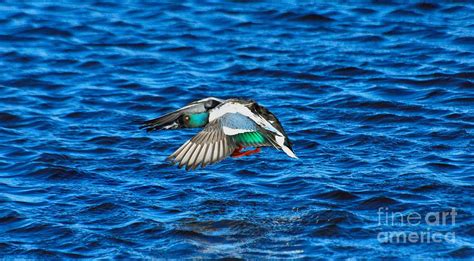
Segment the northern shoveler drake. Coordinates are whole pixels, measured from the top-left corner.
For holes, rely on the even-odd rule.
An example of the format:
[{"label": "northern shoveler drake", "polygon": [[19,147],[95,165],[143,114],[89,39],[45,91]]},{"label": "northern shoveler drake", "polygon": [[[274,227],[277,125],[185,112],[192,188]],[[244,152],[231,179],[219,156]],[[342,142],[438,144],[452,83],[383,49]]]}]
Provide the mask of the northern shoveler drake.
[{"label": "northern shoveler drake", "polygon": [[[156,130],[167,129],[196,128],[204,129],[185,143],[167,158],[172,164],[178,164],[179,168],[185,166],[186,170],[195,169],[199,166],[204,167],[218,162],[228,157],[237,157],[248,156],[260,152],[260,147],[268,146],[283,150],[289,157],[297,158],[292,149],[291,143],[279,121],[269,110],[252,100],[238,99],[231,99],[225,100],[209,97],[191,103],[175,111],[155,119],[144,122],[141,128],[145,128],[148,132]],[[241,151],[247,147],[255,147],[253,150]]]}]

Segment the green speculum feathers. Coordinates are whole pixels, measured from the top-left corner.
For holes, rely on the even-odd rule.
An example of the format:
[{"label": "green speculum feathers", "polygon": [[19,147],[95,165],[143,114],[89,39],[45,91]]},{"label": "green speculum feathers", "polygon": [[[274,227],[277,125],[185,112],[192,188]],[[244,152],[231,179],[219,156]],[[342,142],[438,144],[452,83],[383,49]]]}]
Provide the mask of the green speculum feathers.
[{"label": "green speculum feathers", "polygon": [[190,116],[189,123],[190,127],[201,127],[207,124],[208,122],[209,113],[205,112],[204,113],[192,114],[188,116]]},{"label": "green speculum feathers", "polygon": [[252,144],[260,144],[265,142],[265,137],[264,139],[263,135],[258,132],[245,132],[247,133],[242,133],[235,135],[235,140],[237,143],[244,144],[244,145],[247,144],[251,145]]}]

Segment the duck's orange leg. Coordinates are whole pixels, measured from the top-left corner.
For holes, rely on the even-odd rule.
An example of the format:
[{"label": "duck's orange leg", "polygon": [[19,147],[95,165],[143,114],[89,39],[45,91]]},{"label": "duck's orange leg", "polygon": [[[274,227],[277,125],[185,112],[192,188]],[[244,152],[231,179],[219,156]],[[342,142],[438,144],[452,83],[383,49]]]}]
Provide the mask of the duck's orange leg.
[{"label": "duck's orange leg", "polygon": [[243,153],[241,151],[244,147],[240,145],[236,148],[235,149],[231,155],[232,157],[236,157],[241,156],[239,155]]},{"label": "duck's orange leg", "polygon": [[231,156],[235,158],[240,157],[247,156],[258,153],[261,151],[260,147],[255,148],[257,149],[242,152],[240,151],[244,148],[241,146],[237,147],[231,155]]}]

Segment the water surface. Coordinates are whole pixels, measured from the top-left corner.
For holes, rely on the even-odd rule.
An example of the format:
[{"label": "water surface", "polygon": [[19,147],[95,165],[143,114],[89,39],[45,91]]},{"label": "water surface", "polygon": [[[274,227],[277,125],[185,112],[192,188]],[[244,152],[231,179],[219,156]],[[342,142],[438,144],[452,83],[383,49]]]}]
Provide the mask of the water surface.
[{"label": "water surface", "polygon": [[[214,258],[227,257],[248,258],[409,257],[451,257],[468,258],[474,256],[473,204],[474,186],[474,5],[465,2],[389,4],[359,4],[311,2],[274,4],[252,1],[161,3],[86,1],[5,1],[0,7],[0,255],[12,257],[47,258],[99,257],[106,258]],[[168,165],[164,159],[197,132],[193,130],[166,131],[147,134],[138,129],[138,122],[157,116],[190,102],[207,96],[253,98],[276,114],[292,140],[299,160],[292,160],[280,151],[264,148],[262,153],[236,160],[230,159],[194,172],[187,172]],[[443,226],[402,226],[378,225],[380,207],[405,214],[449,211],[455,208],[458,213],[455,224]],[[377,239],[378,233],[393,230],[456,232],[456,242],[404,244],[382,243]]]}]

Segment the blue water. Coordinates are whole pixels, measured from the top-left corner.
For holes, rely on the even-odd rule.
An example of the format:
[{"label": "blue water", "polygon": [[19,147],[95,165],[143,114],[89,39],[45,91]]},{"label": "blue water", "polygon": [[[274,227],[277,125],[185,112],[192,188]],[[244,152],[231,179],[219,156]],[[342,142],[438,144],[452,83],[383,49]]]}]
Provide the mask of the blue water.
[{"label": "blue water", "polygon": [[[373,4],[326,3],[317,1],[274,4],[250,1],[163,3],[136,3],[132,1],[10,1],[0,3],[0,256],[23,258],[225,258],[304,258],[355,257],[470,258],[474,255],[474,5],[466,2]],[[187,103],[208,96],[225,98],[242,97],[254,99],[278,116],[293,142],[299,160],[293,160],[280,151],[264,148],[262,153],[239,159],[231,159],[191,173],[168,165],[164,159],[195,134],[196,130],[161,131],[148,134],[138,128],[141,121],[162,115]],[[437,226],[422,222],[415,226],[380,224],[380,207],[386,213],[398,212],[402,214],[457,211],[456,222]],[[380,232],[405,231],[455,232],[455,240],[429,243],[396,243],[379,241]]]}]

